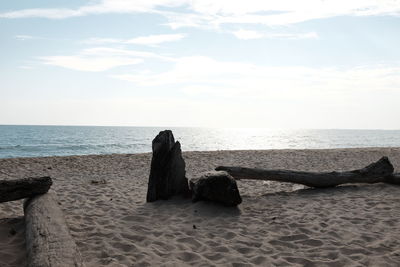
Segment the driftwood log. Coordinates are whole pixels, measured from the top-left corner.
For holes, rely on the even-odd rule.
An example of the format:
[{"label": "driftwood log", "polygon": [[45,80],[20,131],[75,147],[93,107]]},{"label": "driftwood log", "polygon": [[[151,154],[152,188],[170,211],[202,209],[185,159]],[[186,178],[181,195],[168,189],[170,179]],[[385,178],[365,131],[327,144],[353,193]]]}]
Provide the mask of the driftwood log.
[{"label": "driftwood log", "polygon": [[45,194],[37,196],[27,200],[24,206],[26,239],[26,243],[28,258],[28,267],[79,267],[84,266],[82,258],[66,224],[63,213],[58,203],[54,193],[50,192]]},{"label": "driftwood log", "polygon": [[190,188],[192,192],[192,201],[196,202],[200,200],[206,200],[220,203],[227,206],[235,206],[239,205],[242,201],[237,184],[233,177],[224,171],[213,171],[209,172],[206,172],[201,175],[200,178],[195,178],[190,180]]},{"label": "driftwood log", "polygon": [[400,185],[400,173],[395,173],[391,175],[385,177],[385,181],[384,182],[386,183]]},{"label": "driftwood log", "polygon": [[387,157],[382,157],[381,159],[361,169],[351,171],[337,172],[309,172],[285,170],[271,170],[252,168],[234,167],[220,166],[215,169],[219,171],[226,171],[236,179],[243,179],[266,180],[295,183],[306,185],[306,186],[319,188],[334,187],[341,184],[352,183],[376,183],[383,182],[387,183],[400,184],[400,174],[393,174],[394,168]]},{"label": "driftwood log", "polygon": [[146,198],[147,202],[152,202],[161,199],[165,200],[170,198],[172,196],[177,195],[190,196],[188,181],[185,175],[185,163],[182,156],[180,143],[177,140],[176,143],[171,130],[166,130],[160,132],[154,139],[152,142],[152,149],[153,153],[151,163],[151,167],[148,185],[147,197]]},{"label": "driftwood log", "polygon": [[3,202],[11,201],[25,198],[29,198],[39,194],[43,194],[48,191],[52,184],[52,179],[49,177],[40,177],[36,178],[31,178],[11,180],[0,180],[0,203]]}]

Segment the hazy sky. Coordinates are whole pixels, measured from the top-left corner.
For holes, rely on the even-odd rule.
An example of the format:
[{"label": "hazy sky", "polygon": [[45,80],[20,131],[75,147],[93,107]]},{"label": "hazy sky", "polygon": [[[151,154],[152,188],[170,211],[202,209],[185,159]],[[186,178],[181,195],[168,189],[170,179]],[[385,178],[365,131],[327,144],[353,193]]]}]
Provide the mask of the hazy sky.
[{"label": "hazy sky", "polygon": [[203,126],[293,128],[345,128],[400,129],[400,0],[303,0],[258,1],[212,0],[57,0],[13,0],[0,2],[0,124],[115,125],[160,126]]}]

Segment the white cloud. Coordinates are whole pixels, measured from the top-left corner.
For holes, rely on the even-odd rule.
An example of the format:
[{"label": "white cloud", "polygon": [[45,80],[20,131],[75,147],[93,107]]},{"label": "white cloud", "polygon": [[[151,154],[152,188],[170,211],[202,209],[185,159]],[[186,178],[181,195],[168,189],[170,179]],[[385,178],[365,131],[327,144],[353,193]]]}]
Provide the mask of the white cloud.
[{"label": "white cloud", "polygon": [[16,34],[15,39],[22,41],[34,39],[36,37],[29,35],[17,35]]},{"label": "white cloud", "polygon": [[232,32],[238,39],[248,40],[251,39],[259,39],[264,37],[264,34],[259,32],[250,30],[246,30],[240,29],[240,30]]},{"label": "white cloud", "polygon": [[[185,121],[186,125],[208,119],[206,126],[229,126],[240,125],[244,127],[256,127],[311,128],[315,127],[324,128],[395,128],[399,126],[392,123],[400,110],[396,101],[400,96],[400,67],[380,66],[370,66],[346,69],[330,68],[312,68],[297,66],[275,67],[235,62],[222,62],[206,57],[197,56],[193,57],[178,58],[169,71],[155,73],[129,74],[113,75],[114,78],[132,82],[133,87],[150,90],[157,90],[161,88],[172,88],[181,92],[179,98],[186,98],[188,103],[204,100],[203,106],[192,108],[180,106],[190,118]],[[190,114],[193,109],[200,112],[211,111],[200,116]],[[178,111],[175,116],[180,116]]]},{"label": "white cloud", "polygon": [[178,41],[184,38],[184,34],[163,34],[159,35],[152,35],[139,37],[131,39],[126,41],[126,43],[133,44],[151,45],[155,45],[163,43],[168,42]]},{"label": "white cloud", "polygon": [[154,59],[164,61],[175,61],[175,59],[170,57],[149,52],[103,47],[94,47],[92,48],[88,48],[81,51],[75,55],[49,56],[41,57],[39,59],[43,64],[57,66],[80,71],[89,71],[96,72],[105,71],[116,67],[130,65],[138,64],[144,61],[144,59]]},{"label": "white cloud", "polygon": [[165,61],[175,61],[175,59],[171,57],[149,52],[132,50],[106,47],[91,47],[93,48],[88,48],[81,51],[81,54],[85,55],[96,56],[119,56],[128,57],[147,58],[151,58],[160,60]]},{"label": "white cloud", "polygon": [[[315,19],[326,18],[337,16],[353,16],[400,15],[400,1],[386,0],[308,0],[301,1],[293,0],[268,1],[258,0],[237,1],[225,0],[155,0],[151,1],[141,0],[136,1],[126,0],[103,0],[91,2],[91,4],[82,6],[75,9],[62,8],[56,9],[49,9],[43,8],[19,10],[4,13],[0,13],[0,17],[7,18],[41,17],[53,19],[57,19],[94,14],[117,13],[150,13],[159,14],[165,16],[169,19],[169,25],[174,28],[185,26],[195,27],[210,26],[217,27],[220,25],[229,23],[240,24],[286,25]],[[177,7],[184,7],[188,11],[184,13],[173,10]],[[168,7],[169,12],[162,8]]]},{"label": "white cloud", "polygon": [[309,32],[307,33],[280,33],[266,34],[265,37],[271,39],[287,39],[291,40],[304,39],[318,39],[318,34],[315,32]]},{"label": "white cloud", "polygon": [[[219,61],[206,56],[181,57],[167,63],[171,64],[169,70],[157,72],[144,71],[113,76],[114,78],[131,81],[131,85],[121,84],[131,88],[123,98],[91,99],[50,99],[45,96],[38,101],[25,98],[17,101],[1,100],[0,109],[6,111],[12,109],[18,111],[13,118],[13,123],[33,123],[119,125],[150,125],[205,126],[230,127],[239,125],[243,127],[312,128],[399,128],[398,116],[400,108],[397,102],[400,97],[400,67],[379,65],[345,69],[333,68],[312,68],[297,66],[276,67],[237,62]],[[100,56],[107,58],[139,59],[156,56],[142,52],[100,47],[85,50],[74,56],[48,59],[51,64],[74,69],[89,70],[101,70],[84,59]],[[94,63],[109,69],[111,63],[99,61]],[[136,95],[135,90],[146,92],[147,97]],[[72,116],[86,110],[83,116]],[[10,120],[7,116],[3,116],[3,122]],[[134,114],[145,114],[142,116],[134,116]],[[166,89],[169,95],[164,97]],[[116,80],[115,85],[121,85]],[[106,84],[102,89],[108,89]],[[105,111],[104,106],[110,107]]]},{"label": "white cloud", "polygon": [[44,64],[57,66],[75,70],[82,71],[90,71],[94,72],[105,71],[111,69],[115,67],[136,64],[140,63],[144,60],[140,59],[119,57],[101,57],[103,56],[95,57],[91,57],[79,55],[73,56],[56,56],[42,57],[40,58]]},{"label": "white cloud", "polygon": [[[150,91],[147,97],[128,93],[124,98],[90,99],[42,99],[35,101],[26,98],[13,101],[0,99],[0,118],[3,122],[48,124],[125,125],[146,125],[239,127],[300,128],[385,128],[398,129],[400,125],[397,118],[400,111],[398,100],[400,96],[400,67],[378,66],[347,69],[322,69],[299,67],[267,67],[235,62],[222,62],[204,57],[180,58],[169,71],[157,73],[142,73],[120,77],[134,82],[129,88]],[[6,115],[8,110],[16,110],[12,122]],[[168,89],[168,96],[158,92]],[[181,92],[176,93],[175,87]]]},{"label": "white cloud", "polygon": [[26,65],[21,65],[23,66],[19,66],[19,68],[24,69],[29,69],[27,70],[34,69],[34,67]]},{"label": "white cloud", "polygon": [[271,39],[285,39],[289,40],[308,39],[316,39],[318,38],[318,34],[314,32],[302,33],[264,33],[257,31],[239,29],[241,30],[233,31],[232,34],[239,39],[245,40],[256,39],[266,38]]},{"label": "white cloud", "polygon": [[0,13],[0,18],[18,18],[37,17],[53,19],[61,19],[96,14],[119,13],[139,13],[156,12],[154,8],[161,6],[168,6],[172,7],[181,5],[185,1],[173,0],[154,0],[150,1],[142,0],[137,0],[133,1],[129,0],[96,0],[87,5],[81,6],[74,9],[68,8],[42,8],[26,9]]},{"label": "white cloud", "polygon": [[212,19],[216,24],[233,23],[256,23],[270,25],[285,25],[315,19],[332,17],[336,16],[351,15],[359,16],[364,15],[391,15],[400,13],[400,2],[388,0],[310,0],[300,1],[292,0],[270,1],[257,0],[239,1],[219,0],[221,1],[207,0],[193,1],[191,7],[196,13],[214,16]]},{"label": "white cloud", "polygon": [[81,43],[86,44],[92,45],[107,44],[113,44],[124,43],[125,41],[126,40],[111,38],[91,38],[81,41]]},{"label": "white cloud", "polygon": [[380,66],[345,69],[338,69],[332,68],[324,69],[301,67],[269,67],[252,64],[235,62],[221,62],[207,57],[196,56],[177,59],[172,69],[166,72],[146,74],[124,74],[112,76],[115,78],[130,81],[139,86],[157,87],[161,86],[172,85],[191,95],[196,94],[216,95],[222,97],[240,97],[244,94],[250,97],[267,99],[274,98],[282,99],[295,98],[311,98],[342,97],[348,94],[361,91],[366,93],[379,91],[396,90],[400,87],[400,67],[390,67]]},{"label": "white cloud", "polygon": [[365,16],[388,15],[400,15],[400,1],[382,0],[324,0],[310,0],[300,1],[292,0],[270,1],[257,0],[241,1],[236,1],[222,0],[218,1],[210,0],[200,0],[196,1],[190,1],[189,7],[192,12],[188,13],[168,12],[163,13],[169,19],[168,25],[175,29],[182,27],[218,27],[224,24],[259,24],[272,26],[277,25],[288,25],[315,19],[320,19],[338,16]]},{"label": "white cloud", "polygon": [[125,39],[103,38],[91,38],[83,41],[83,43],[88,44],[131,44],[148,45],[153,46],[158,45],[162,43],[178,41],[184,38],[186,36],[183,34],[159,34],[161,35],[156,35],[142,36],[130,39]]}]

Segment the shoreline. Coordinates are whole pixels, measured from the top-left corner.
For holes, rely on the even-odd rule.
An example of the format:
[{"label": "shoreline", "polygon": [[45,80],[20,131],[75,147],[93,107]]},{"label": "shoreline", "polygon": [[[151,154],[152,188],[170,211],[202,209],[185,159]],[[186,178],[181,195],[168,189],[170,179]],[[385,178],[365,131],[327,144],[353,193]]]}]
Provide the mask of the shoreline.
[{"label": "shoreline", "polygon": [[[328,148],[282,148],[260,149],[234,149],[212,150],[194,150],[182,151],[183,154],[188,153],[216,152],[248,152],[257,151],[261,152],[266,151],[311,151],[348,150],[369,150],[380,149],[378,150],[385,149],[400,149],[400,146],[373,146],[369,147],[350,147]],[[52,158],[57,158],[74,157],[95,156],[132,155],[140,155],[153,154],[150,150],[149,152],[129,153],[114,153],[92,154],[85,154],[63,155],[55,155],[32,157],[0,157],[0,160],[15,159],[29,159]]]},{"label": "shoreline", "polygon": [[[88,266],[177,265],[250,264],[267,266],[305,264],[321,266],[383,265],[394,266],[400,261],[400,243],[396,238],[400,233],[400,227],[396,227],[400,212],[400,187],[386,184],[360,185],[348,185],[330,189],[308,189],[303,186],[284,183],[248,180],[238,181],[239,190],[244,201],[236,210],[204,202],[193,203],[189,200],[175,199],[146,204],[145,199],[151,157],[151,153],[127,154],[85,155],[24,158],[0,158],[0,179],[8,179],[50,175],[54,182],[53,189],[57,194],[72,234]],[[313,171],[351,170],[363,167],[383,156],[388,156],[395,168],[395,173],[400,171],[400,147],[395,147],[372,148],[302,149],[192,151],[183,152],[188,178],[195,177],[201,172],[214,169],[217,165],[238,165],[251,167]],[[15,221],[16,235],[10,235],[9,228],[0,220],[0,232],[4,238],[0,243],[0,258],[6,261],[5,266],[17,266],[23,261],[24,237],[21,228],[16,226],[22,221]],[[0,219],[21,217],[22,213],[22,201],[0,203]],[[90,182],[105,179],[106,184],[94,184]]]}]

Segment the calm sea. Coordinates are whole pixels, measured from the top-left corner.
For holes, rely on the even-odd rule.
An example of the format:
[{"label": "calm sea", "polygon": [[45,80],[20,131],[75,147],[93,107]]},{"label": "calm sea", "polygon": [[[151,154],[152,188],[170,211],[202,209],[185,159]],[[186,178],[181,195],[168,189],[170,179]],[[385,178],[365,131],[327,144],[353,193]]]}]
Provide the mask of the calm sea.
[{"label": "calm sea", "polygon": [[[72,155],[151,152],[151,140],[164,128],[152,127],[103,127],[81,126],[0,126],[0,158],[19,157],[57,156]],[[400,130],[284,130],[250,129],[206,128],[170,128],[173,132],[176,140],[181,141],[183,151],[220,150],[263,149],[278,149],[289,148],[293,149],[304,148],[335,148],[358,147],[400,147]]]}]

